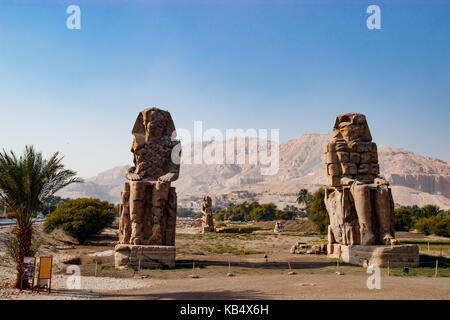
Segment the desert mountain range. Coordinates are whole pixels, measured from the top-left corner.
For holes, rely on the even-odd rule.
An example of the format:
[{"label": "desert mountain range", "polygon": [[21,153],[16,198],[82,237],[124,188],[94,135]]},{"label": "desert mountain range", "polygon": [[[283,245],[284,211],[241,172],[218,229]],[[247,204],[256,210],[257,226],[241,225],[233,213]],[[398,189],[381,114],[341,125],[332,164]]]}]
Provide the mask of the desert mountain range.
[{"label": "desert mountain range", "polygon": [[[179,200],[202,196],[208,194],[213,197],[233,191],[240,190],[246,190],[256,194],[256,199],[261,202],[273,202],[282,207],[287,204],[295,204],[295,193],[302,188],[306,188],[312,192],[321,186],[326,186],[325,166],[323,162],[323,149],[330,138],[330,134],[305,134],[296,139],[283,142],[279,146],[279,169],[276,175],[261,175],[261,165],[239,164],[182,164],[179,179],[173,184],[177,189]],[[388,179],[391,185],[396,205],[415,205],[435,204],[444,209],[450,209],[450,165],[444,161],[433,158],[420,156],[403,149],[384,146],[378,146],[381,175]],[[59,192],[59,196],[72,198],[85,197],[94,197],[118,203],[125,179],[123,173],[130,165],[116,167],[101,173],[94,177],[87,179],[85,183],[72,185]],[[245,152],[250,158],[257,150],[247,138]],[[202,144],[212,149],[226,143],[213,141]],[[237,154],[242,153],[244,150],[237,150]],[[193,156],[195,148],[191,148]],[[274,147],[274,142],[268,148]]]}]

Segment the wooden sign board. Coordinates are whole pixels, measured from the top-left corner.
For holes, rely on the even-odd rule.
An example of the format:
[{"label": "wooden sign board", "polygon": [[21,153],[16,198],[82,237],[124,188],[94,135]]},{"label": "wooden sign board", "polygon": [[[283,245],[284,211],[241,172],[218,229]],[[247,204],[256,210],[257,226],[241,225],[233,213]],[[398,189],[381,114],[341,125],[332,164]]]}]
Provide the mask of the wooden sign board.
[{"label": "wooden sign board", "polygon": [[27,280],[32,279],[32,292],[34,288],[34,283],[36,264],[36,258],[34,257],[24,257],[23,260],[23,272],[22,276],[20,280],[20,290],[22,290],[23,280]]},{"label": "wooden sign board", "polygon": [[38,276],[38,282],[37,280],[38,287],[38,291],[39,293],[40,283],[41,285],[41,280],[48,280],[48,290],[49,294],[51,291],[51,287],[52,267],[52,257],[50,256],[48,257],[40,257],[39,269]]}]

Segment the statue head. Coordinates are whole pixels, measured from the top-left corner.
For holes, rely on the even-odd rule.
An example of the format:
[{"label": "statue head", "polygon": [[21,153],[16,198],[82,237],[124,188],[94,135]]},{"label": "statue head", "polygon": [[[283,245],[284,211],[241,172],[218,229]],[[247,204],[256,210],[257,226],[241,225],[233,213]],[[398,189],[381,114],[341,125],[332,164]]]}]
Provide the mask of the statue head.
[{"label": "statue head", "polygon": [[206,195],[203,197],[203,202],[209,205],[211,205],[212,201],[211,197],[210,197]]},{"label": "statue head", "polygon": [[348,113],[337,116],[334,126],[332,134],[332,138],[335,140],[344,140],[348,143],[352,142],[367,141],[367,142],[372,140],[369,128],[367,123],[366,118],[363,114],[355,113]]},{"label": "statue head", "polygon": [[156,141],[159,139],[170,138],[175,130],[175,127],[173,121],[169,112],[156,108],[147,108],[139,113],[132,130],[132,134],[134,135],[134,141],[132,149],[135,151],[143,147],[146,143]]},{"label": "statue head", "polygon": [[173,151],[180,153],[180,149],[173,149],[179,145],[179,141],[174,138],[175,134],[175,126],[169,112],[156,108],[147,108],[139,113],[132,130],[132,133],[134,137],[131,149],[133,156],[134,167],[132,167],[125,173],[125,177],[131,181],[138,181],[144,179],[152,181],[160,180],[167,182],[175,181],[178,177],[179,171],[179,164],[173,162],[172,155]]}]

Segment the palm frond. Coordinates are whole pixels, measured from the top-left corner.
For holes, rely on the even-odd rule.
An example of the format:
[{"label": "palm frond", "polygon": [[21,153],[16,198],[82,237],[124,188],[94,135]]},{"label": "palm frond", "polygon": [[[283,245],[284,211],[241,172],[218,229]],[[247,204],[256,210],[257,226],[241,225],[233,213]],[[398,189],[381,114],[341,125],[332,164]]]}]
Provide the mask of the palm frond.
[{"label": "palm frond", "polygon": [[57,152],[47,160],[44,159],[41,152],[36,152],[33,146],[26,146],[23,155],[18,158],[13,151],[0,153],[0,203],[15,212],[18,223],[29,224],[33,215],[42,204],[44,200],[63,188],[73,183],[82,182],[82,179],[76,177],[76,172],[71,170],[65,169],[62,163],[62,159]]}]

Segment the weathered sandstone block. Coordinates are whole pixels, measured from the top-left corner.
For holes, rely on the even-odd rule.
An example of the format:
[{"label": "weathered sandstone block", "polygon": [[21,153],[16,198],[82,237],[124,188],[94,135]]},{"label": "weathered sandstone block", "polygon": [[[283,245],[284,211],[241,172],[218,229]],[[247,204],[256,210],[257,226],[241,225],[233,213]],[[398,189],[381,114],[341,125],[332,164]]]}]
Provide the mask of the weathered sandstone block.
[{"label": "weathered sandstone block", "polygon": [[175,268],[175,256],[176,250],[175,246],[162,246],[140,245],[132,245],[118,244],[115,248],[115,266],[118,268],[151,268]]},{"label": "weathered sandstone block", "polygon": [[345,262],[366,267],[370,265],[375,265],[381,267],[387,267],[388,265],[391,267],[415,267],[419,266],[419,250],[417,245],[404,244],[400,245],[389,246],[375,245],[371,246],[351,245],[348,246],[334,243],[335,244],[328,244],[327,248],[328,256],[331,258],[341,259]]}]

